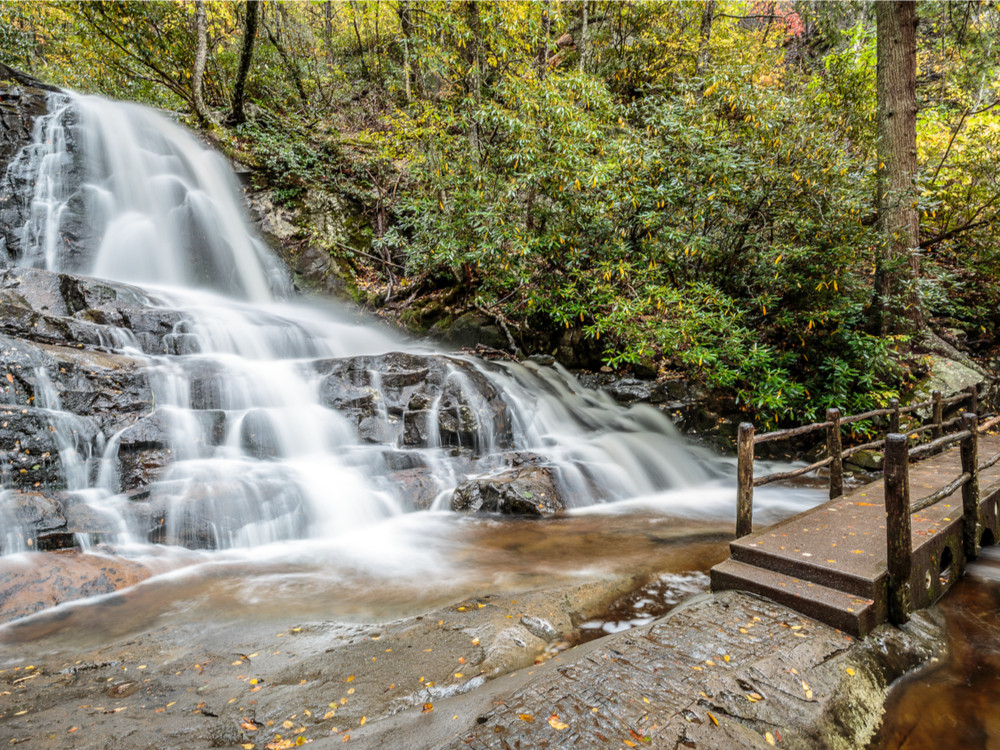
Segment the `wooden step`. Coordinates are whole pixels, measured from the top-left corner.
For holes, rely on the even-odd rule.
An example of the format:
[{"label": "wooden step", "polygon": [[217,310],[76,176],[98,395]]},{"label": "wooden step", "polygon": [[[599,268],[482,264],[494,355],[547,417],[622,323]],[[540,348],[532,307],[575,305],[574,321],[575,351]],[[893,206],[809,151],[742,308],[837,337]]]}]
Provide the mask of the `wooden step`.
[{"label": "wooden step", "polygon": [[805,615],[821,621],[855,636],[864,636],[884,619],[877,610],[874,599],[854,595],[782,573],[730,559],[711,568],[711,586],[713,591],[731,589],[751,592],[768,598]]},{"label": "wooden step", "polygon": [[789,555],[768,549],[767,541],[759,539],[755,533],[729,543],[732,560],[814,583],[862,598],[876,599],[883,590],[886,572],[873,578],[868,575],[860,575],[844,569],[827,564],[820,560],[815,561],[802,557],[794,558]]}]

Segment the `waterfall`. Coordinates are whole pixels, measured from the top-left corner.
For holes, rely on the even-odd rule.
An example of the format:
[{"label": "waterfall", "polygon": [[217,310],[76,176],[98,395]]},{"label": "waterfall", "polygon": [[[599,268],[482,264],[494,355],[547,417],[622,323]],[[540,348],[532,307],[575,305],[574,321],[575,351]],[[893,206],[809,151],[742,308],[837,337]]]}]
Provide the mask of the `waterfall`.
[{"label": "waterfall", "polygon": [[[287,299],[291,288],[281,265],[248,224],[238,183],[222,158],[198,143],[186,130],[144,107],[88,96],[52,95],[48,114],[36,120],[34,142],[9,168],[31,171],[30,212],[8,265],[78,274],[142,287],[111,286],[110,295],[170,322],[169,332],[155,340],[109,318],[71,310],[66,315],[102,317],[100,346],[115,367],[137,362],[151,394],[146,412],[94,421],[81,409],[74,415],[58,391],[61,359],[35,369],[36,408],[57,437],[64,493],[111,519],[103,541],[229,549],[306,539],[334,539],[408,511],[447,509],[457,488],[472,481],[483,492],[516,474],[542,470],[572,509],[706,484],[718,472],[711,461],[684,444],[665,415],[650,407],[622,408],[606,395],[586,390],[564,369],[440,355],[334,309]],[[521,492],[528,505],[543,499]]]}]

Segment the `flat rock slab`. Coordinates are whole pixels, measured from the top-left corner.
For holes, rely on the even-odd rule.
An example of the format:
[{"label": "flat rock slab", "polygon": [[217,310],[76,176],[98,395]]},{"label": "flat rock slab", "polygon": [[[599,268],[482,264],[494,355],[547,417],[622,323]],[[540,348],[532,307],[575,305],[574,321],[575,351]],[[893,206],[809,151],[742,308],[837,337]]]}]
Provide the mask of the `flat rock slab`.
[{"label": "flat rock slab", "polygon": [[[864,640],[857,639],[760,598],[734,591],[695,597],[655,623],[595,641],[562,654],[545,664],[503,677],[474,692],[435,703],[432,710],[409,711],[352,732],[351,742],[366,747],[517,748],[680,747],[703,748],[862,748],[879,725],[887,686],[893,679],[934,656],[941,640],[941,624],[925,611],[902,629],[884,626]],[[319,747],[332,747],[331,739],[322,739]]]}]

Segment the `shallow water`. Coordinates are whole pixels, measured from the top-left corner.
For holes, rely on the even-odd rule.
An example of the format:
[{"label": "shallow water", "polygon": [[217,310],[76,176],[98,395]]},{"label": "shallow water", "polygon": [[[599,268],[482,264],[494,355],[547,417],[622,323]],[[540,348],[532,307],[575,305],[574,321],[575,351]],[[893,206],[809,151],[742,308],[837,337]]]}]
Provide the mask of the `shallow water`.
[{"label": "shallow water", "polygon": [[886,709],[886,717],[877,738],[870,744],[869,750],[936,750],[940,748],[960,748],[964,750],[995,750],[1000,747],[1000,634],[1000,549],[992,547],[983,550],[979,558],[968,568],[967,575],[938,604],[947,621],[949,656],[892,686]]}]

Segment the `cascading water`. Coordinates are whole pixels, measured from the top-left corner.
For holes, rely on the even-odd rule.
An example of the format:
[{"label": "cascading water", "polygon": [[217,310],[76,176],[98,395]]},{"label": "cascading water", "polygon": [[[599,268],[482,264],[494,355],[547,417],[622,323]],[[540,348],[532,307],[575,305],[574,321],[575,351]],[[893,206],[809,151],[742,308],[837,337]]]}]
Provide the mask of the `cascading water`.
[{"label": "cascading water", "polygon": [[[281,266],[246,222],[236,181],[221,157],[201,147],[186,131],[147,109],[93,97],[52,95],[48,114],[35,123],[35,142],[9,166],[27,172],[33,195],[17,253],[11,252],[7,265],[78,274],[143,286],[143,291],[119,285],[104,293],[140,311],[105,316],[89,310],[69,312],[101,323],[96,349],[136,365],[151,394],[148,407],[131,416],[96,422],[69,412],[52,385],[53,360],[36,368],[34,405],[56,437],[62,488],[104,520],[98,540],[141,549],[152,543],[198,548],[253,551],[254,556],[312,554],[324,543],[356,548],[414,571],[412,551],[425,546],[429,527],[399,521],[408,510],[444,510],[463,491],[477,503],[513,477],[541,470],[570,509],[654,496],[677,496],[718,476],[717,464],[683,444],[665,416],[650,407],[623,409],[605,395],[587,390],[562,369],[518,364],[493,364],[435,354],[329,309],[282,301],[290,289]],[[715,517],[732,515],[732,490],[719,488],[677,502],[678,513],[699,505]],[[115,322],[159,315],[171,323],[167,333],[153,335]],[[520,489],[517,500],[528,508],[549,500]],[[7,531],[4,553],[25,550]],[[438,520],[441,513],[407,514]]]}]

